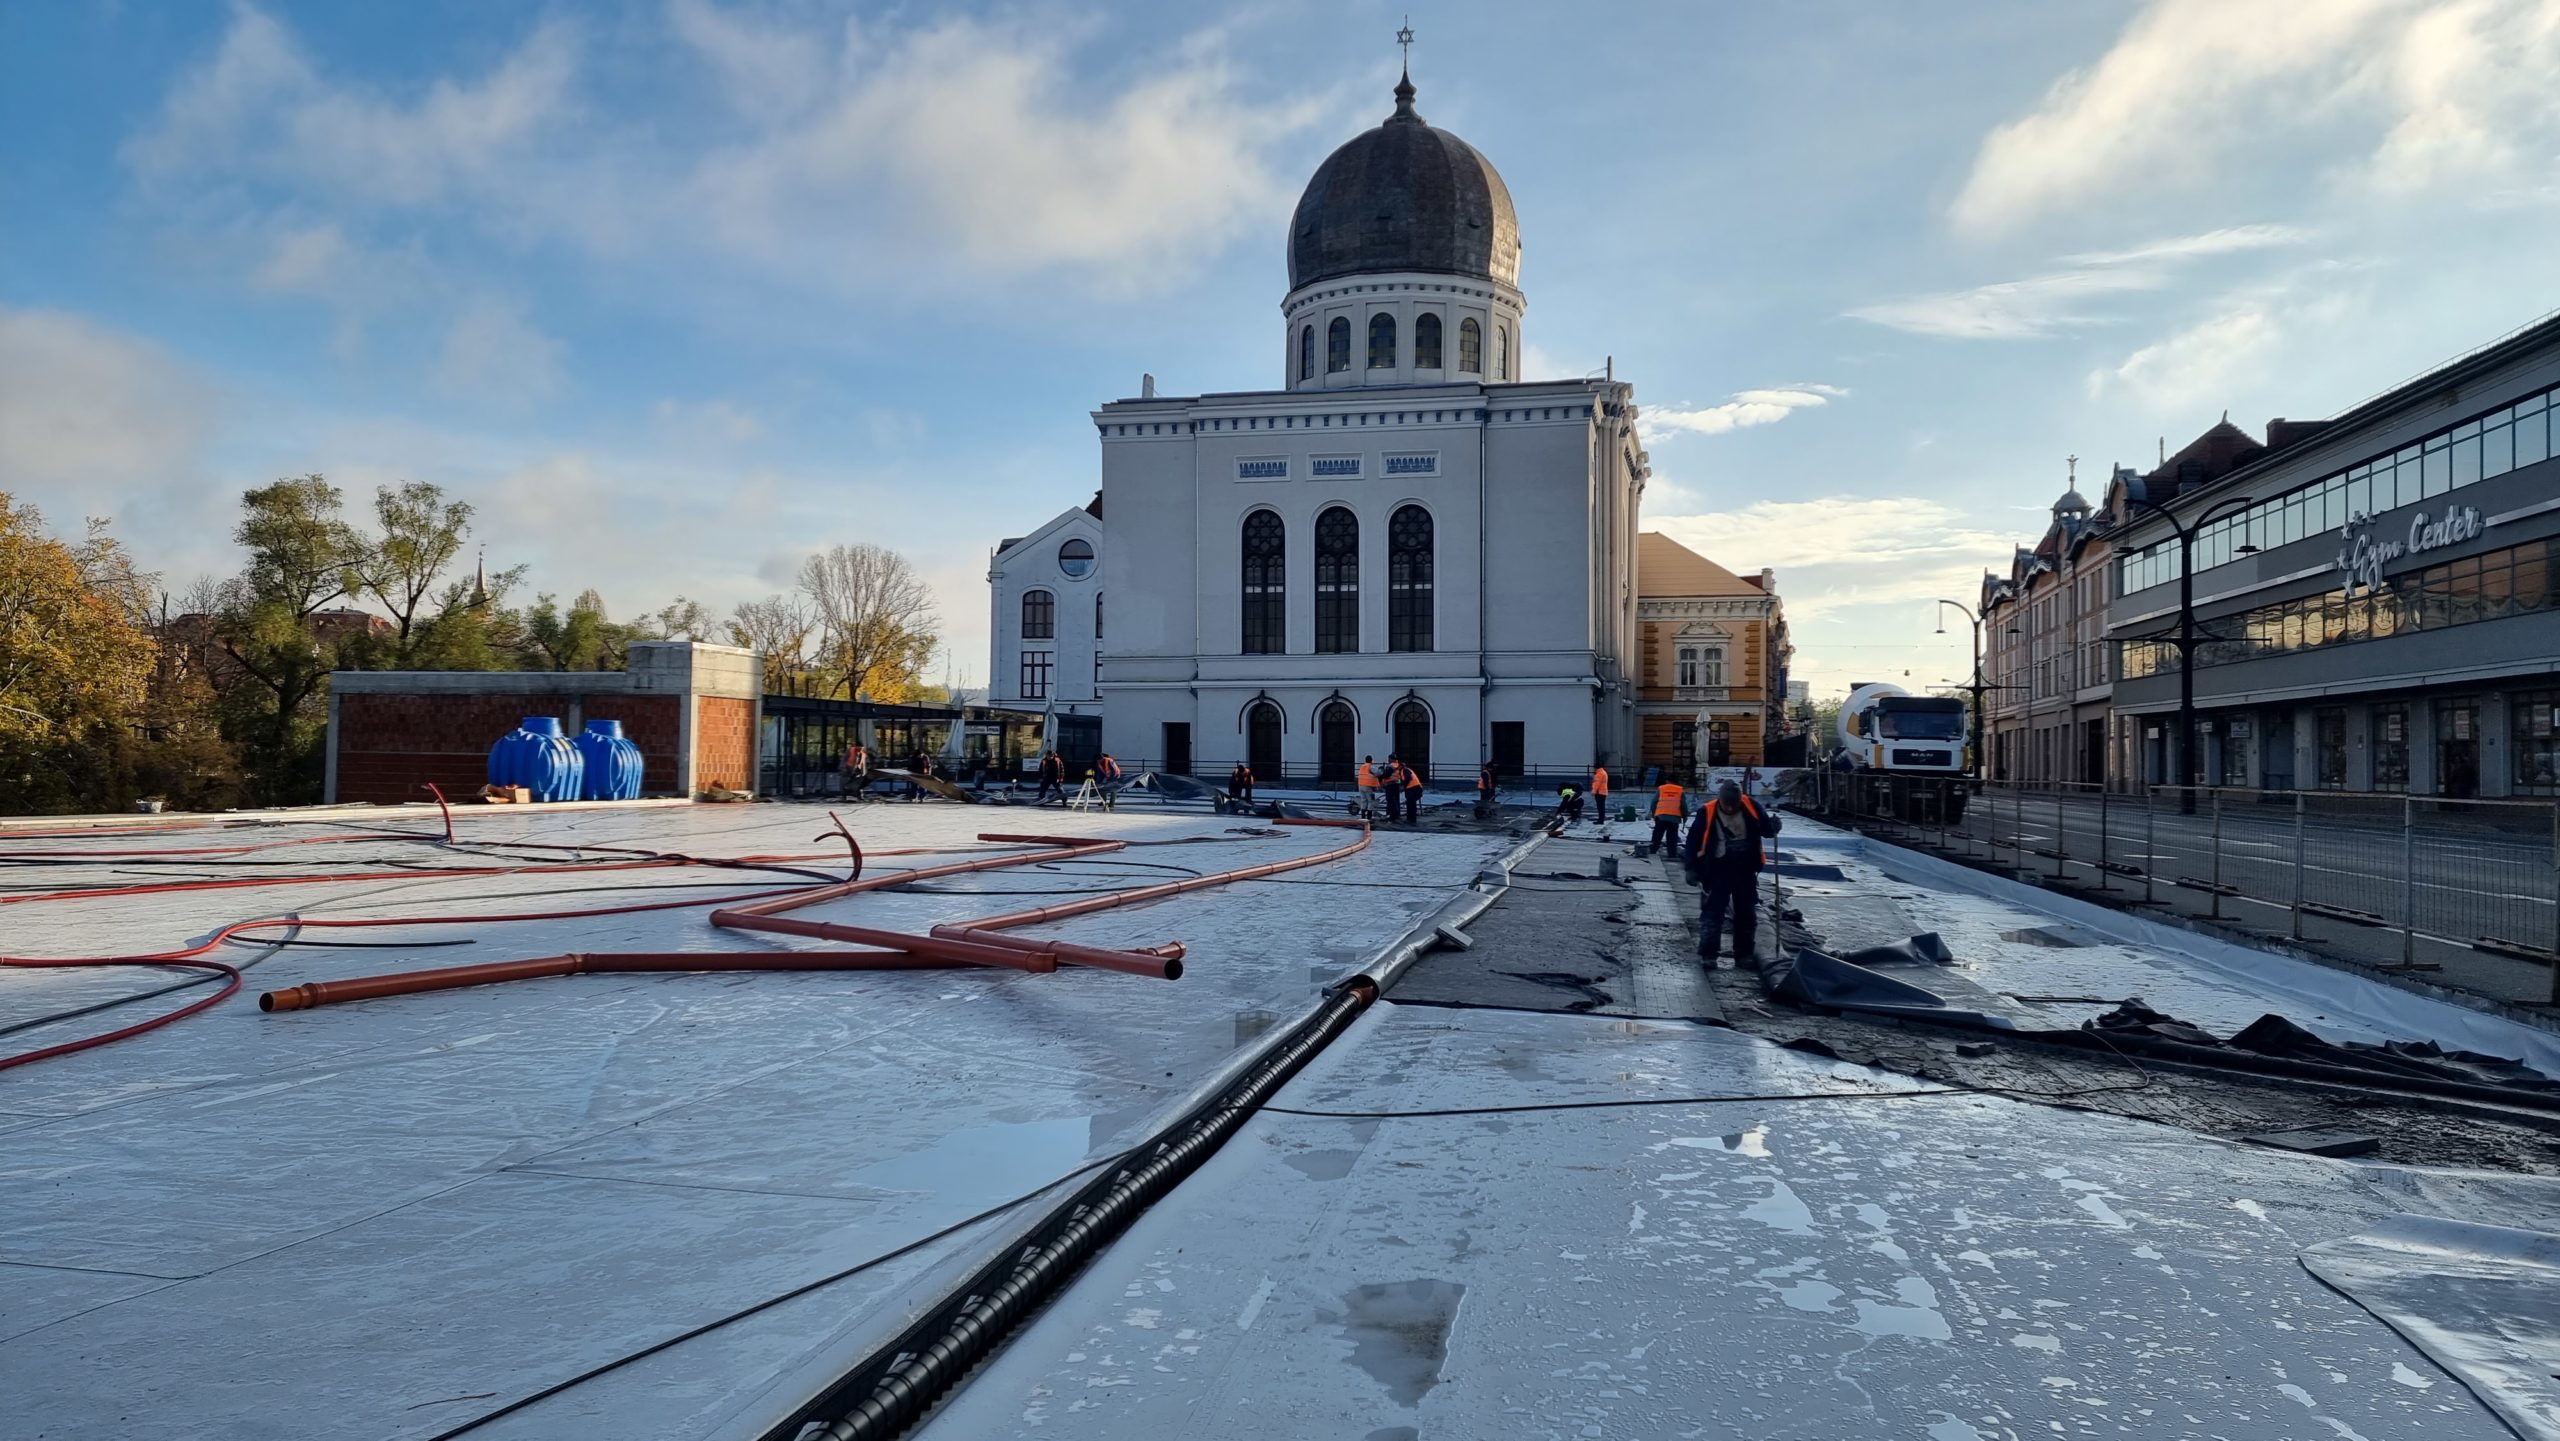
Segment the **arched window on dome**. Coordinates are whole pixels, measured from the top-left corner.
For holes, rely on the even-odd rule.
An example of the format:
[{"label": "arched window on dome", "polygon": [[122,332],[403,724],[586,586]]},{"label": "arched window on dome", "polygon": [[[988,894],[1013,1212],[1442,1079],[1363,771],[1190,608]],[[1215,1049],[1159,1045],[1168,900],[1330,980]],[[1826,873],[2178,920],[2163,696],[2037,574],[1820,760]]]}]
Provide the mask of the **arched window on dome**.
[{"label": "arched window on dome", "polygon": [[1359,524],[1350,509],[1335,505],[1318,516],[1315,531],[1315,572],[1316,636],[1315,649],[1320,653],[1356,653],[1359,649]]},{"label": "arched window on dome", "polygon": [[1327,338],[1327,369],[1329,373],[1348,371],[1351,367],[1351,327],[1346,317],[1336,317],[1329,324]]},{"label": "arched window on dome", "polygon": [[1399,506],[1389,521],[1389,650],[1401,652],[1431,651],[1434,647],[1435,582],[1434,567],[1434,524],[1431,514],[1419,504]]},{"label": "arched window on dome", "polygon": [[1370,369],[1393,369],[1396,364],[1396,323],[1391,315],[1381,313],[1372,316],[1368,327],[1367,364]]},{"label": "arched window on dome", "polygon": [[1509,380],[1509,338],[1507,326],[1498,326],[1497,331],[1497,343],[1495,380]]},{"label": "arched window on dome", "polygon": [[1482,374],[1482,337],[1479,322],[1472,317],[1462,320],[1459,341],[1459,370],[1463,373]]},{"label": "arched window on dome", "polygon": [[1314,330],[1311,323],[1301,326],[1298,339],[1298,380],[1305,381],[1313,379],[1315,373]]},{"label": "arched window on dome", "polygon": [[1417,319],[1414,335],[1415,357],[1414,368],[1425,370],[1436,370],[1442,368],[1442,347],[1443,329],[1440,317],[1436,314],[1426,313]]},{"label": "arched window on dome", "polygon": [[1242,590],[1241,652],[1245,654],[1278,654],[1285,651],[1285,527],[1279,516],[1269,509],[1258,509],[1244,519],[1241,534]]}]

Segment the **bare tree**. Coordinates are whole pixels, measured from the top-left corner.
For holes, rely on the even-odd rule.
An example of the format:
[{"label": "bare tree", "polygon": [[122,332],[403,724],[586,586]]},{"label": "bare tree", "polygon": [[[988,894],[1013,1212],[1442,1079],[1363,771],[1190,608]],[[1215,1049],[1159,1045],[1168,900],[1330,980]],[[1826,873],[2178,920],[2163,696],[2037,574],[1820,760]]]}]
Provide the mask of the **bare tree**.
[{"label": "bare tree", "polygon": [[765,659],[766,685],[795,683],[808,664],[809,643],[817,623],[808,606],[792,596],[776,596],[760,601],[740,602],[726,626],[730,643],[755,651]]},{"label": "bare tree", "polygon": [[851,697],[893,700],[903,696],[919,677],[938,641],[938,620],[929,588],[904,556],[881,545],[838,545],[807,558],[800,572],[800,591],[812,605],[819,630],[817,665],[836,676],[835,686]]}]

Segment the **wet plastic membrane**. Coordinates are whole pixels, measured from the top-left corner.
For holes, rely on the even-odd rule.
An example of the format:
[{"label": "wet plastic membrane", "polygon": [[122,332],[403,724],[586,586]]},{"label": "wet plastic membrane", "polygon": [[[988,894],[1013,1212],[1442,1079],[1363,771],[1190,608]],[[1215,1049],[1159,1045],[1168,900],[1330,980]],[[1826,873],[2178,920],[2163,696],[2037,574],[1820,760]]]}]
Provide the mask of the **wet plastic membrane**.
[{"label": "wet plastic membrane", "polygon": [[[1760,974],[1764,992],[1776,999],[1800,1005],[1884,1015],[1918,1015],[1941,1022],[2013,1029],[2013,1022],[2006,1017],[1950,1006],[1944,995],[1813,949],[1797,949],[1792,955],[1764,962]],[[1905,949],[1909,943],[1902,946],[1874,948],[1885,952]]]},{"label": "wet plastic membrane", "polygon": [[2560,1093],[2560,1082],[2515,1059],[2440,1046],[2431,1041],[2332,1042],[2280,1015],[2268,1013],[2226,1039],[2206,1029],[2149,1008],[2135,998],[2092,1020],[2089,1027],[2102,1032],[2142,1034],[2190,1045],[2228,1048],[2266,1056],[2369,1071],[2379,1078],[2410,1077],[2475,1085],[2510,1087],[2542,1093]]},{"label": "wet plastic membrane", "polygon": [[2456,1378],[2527,1441],[2560,1439],[2560,1235],[2413,1215],[2396,1215],[2363,1234],[2307,1247],[2299,1257],[2305,1269],[2382,1320]]}]

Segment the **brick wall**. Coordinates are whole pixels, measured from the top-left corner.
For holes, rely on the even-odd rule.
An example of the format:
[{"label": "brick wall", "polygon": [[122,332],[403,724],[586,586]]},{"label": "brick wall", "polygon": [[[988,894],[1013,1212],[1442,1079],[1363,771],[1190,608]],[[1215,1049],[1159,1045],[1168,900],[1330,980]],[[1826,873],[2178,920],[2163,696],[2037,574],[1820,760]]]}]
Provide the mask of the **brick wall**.
[{"label": "brick wall", "polygon": [[695,749],[695,781],[698,790],[716,784],[735,789],[753,789],[757,783],[755,717],[755,703],[748,700],[702,696],[697,702]]},{"label": "brick wall", "polygon": [[[668,795],[676,790],[682,698],[673,696],[522,694],[484,695],[352,693],[337,698],[338,801],[390,803],[428,799],[427,783],[438,785],[449,798],[475,794],[485,782],[488,750],[527,716],[553,715],[573,734],[589,719],[618,719],[644,755],[643,793]],[[749,702],[721,702],[750,710]]]}]

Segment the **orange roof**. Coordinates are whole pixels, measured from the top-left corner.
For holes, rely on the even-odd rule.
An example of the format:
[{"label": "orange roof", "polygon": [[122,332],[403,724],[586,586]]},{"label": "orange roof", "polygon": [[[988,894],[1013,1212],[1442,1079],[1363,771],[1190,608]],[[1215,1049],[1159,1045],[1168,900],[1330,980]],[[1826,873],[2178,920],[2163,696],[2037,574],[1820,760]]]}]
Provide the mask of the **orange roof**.
[{"label": "orange roof", "polygon": [[1637,594],[1643,597],[1730,596],[1763,596],[1756,579],[1747,580],[1658,532],[1641,532],[1638,539]]}]

